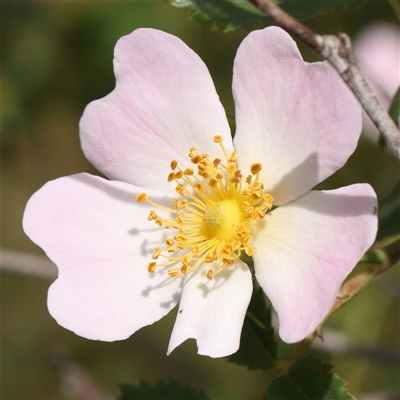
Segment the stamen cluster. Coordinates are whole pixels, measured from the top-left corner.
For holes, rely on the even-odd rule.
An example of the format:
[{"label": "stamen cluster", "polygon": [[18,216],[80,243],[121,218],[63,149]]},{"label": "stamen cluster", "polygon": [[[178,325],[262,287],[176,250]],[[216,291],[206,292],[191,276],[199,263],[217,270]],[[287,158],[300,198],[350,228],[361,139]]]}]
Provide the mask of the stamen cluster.
[{"label": "stamen cluster", "polygon": [[[166,239],[165,247],[156,247],[152,256],[153,261],[148,264],[148,271],[153,274],[158,267],[181,265],[169,269],[168,274],[173,277],[188,273],[204,264],[211,264],[206,275],[209,280],[224,268],[233,264],[241,255],[243,251],[249,256],[254,255],[250,225],[252,220],[262,219],[272,207],[273,199],[271,195],[264,192],[264,186],[258,179],[262,167],[260,163],[253,164],[250,169],[251,174],[244,180],[241,172],[237,167],[238,154],[234,152],[228,155],[223,145],[221,136],[214,136],[214,142],[220,145],[226,162],[218,158],[211,161],[208,154],[198,154],[195,148],[191,148],[188,155],[191,162],[195,167],[182,169],[176,160],[171,161],[171,171],[167,178],[168,182],[176,182],[176,192],[181,196],[173,200],[171,209],[153,202],[145,192],[137,196],[138,203],[146,202],[177,216],[173,218],[162,218],[153,209],[147,219],[166,229],[174,228],[178,231],[171,237]],[[160,263],[159,258],[164,258]]]}]

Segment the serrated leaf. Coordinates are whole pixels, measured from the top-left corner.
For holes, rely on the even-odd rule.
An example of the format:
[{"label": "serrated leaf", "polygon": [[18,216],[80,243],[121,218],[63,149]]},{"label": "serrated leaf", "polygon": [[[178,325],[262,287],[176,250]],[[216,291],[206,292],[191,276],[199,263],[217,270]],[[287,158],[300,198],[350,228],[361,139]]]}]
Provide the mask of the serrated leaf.
[{"label": "serrated leaf", "polygon": [[314,356],[309,355],[300,360],[289,368],[287,375],[280,376],[271,382],[267,389],[267,396],[268,400],[285,400],[289,399],[294,400],[355,400],[355,398],[349,393],[345,387],[346,382],[337,375],[332,372],[333,366]]},{"label": "serrated leaf", "polygon": [[[164,0],[165,2],[182,9],[189,13],[190,17],[195,21],[212,23],[212,30],[221,30],[227,32],[240,29],[245,30],[250,30],[262,28],[274,24],[273,21],[260,11],[252,4],[246,0]],[[346,9],[350,7],[372,1],[373,0],[332,0],[328,2],[322,1],[286,0],[275,0],[275,2],[287,12],[296,18],[302,20],[318,15],[327,13],[333,11]]]},{"label": "serrated leaf", "polygon": [[142,381],[137,385],[120,385],[121,394],[116,400],[180,400],[184,399],[191,400],[210,400],[203,391],[198,390],[186,384],[183,384],[173,379],[168,380],[170,381],[160,380],[155,383],[149,383]]},{"label": "serrated leaf", "polygon": [[395,122],[398,126],[398,121],[400,117],[400,86],[392,100],[389,110],[389,114],[391,117]]},{"label": "serrated leaf", "polygon": [[164,0],[165,2],[182,9],[186,11],[193,20],[200,22],[207,22],[212,24],[212,30],[221,30],[227,32],[241,29],[250,30],[264,27],[271,24],[272,20],[268,19],[265,15],[250,3],[246,1],[220,0],[222,1],[204,0]]},{"label": "serrated leaf", "polygon": [[226,359],[230,362],[245,366],[251,370],[268,370],[274,368],[277,363],[277,343],[275,339],[274,332],[271,323],[271,309],[266,306],[265,300],[265,296],[261,288],[257,287],[254,291],[244,323],[241,336],[240,348],[236,353]]}]

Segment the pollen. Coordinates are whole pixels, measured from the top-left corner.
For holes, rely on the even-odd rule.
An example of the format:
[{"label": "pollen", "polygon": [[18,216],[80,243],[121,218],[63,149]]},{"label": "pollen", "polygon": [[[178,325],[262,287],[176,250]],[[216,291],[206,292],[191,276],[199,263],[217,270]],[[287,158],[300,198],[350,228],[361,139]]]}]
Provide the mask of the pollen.
[{"label": "pollen", "polygon": [[259,180],[259,174],[262,169],[262,163],[253,163],[250,168],[250,175],[243,175],[238,166],[239,155],[236,151],[228,154],[223,144],[223,137],[218,135],[214,137],[214,144],[220,147],[222,157],[211,160],[208,154],[199,154],[194,147],[189,149],[188,164],[182,168],[175,159],[170,162],[171,171],[167,173],[167,181],[175,185],[175,190],[179,197],[172,200],[171,207],[166,207],[151,200],[146,193],[139,193],[136,198],[138,203],[146,202],[166,214],[165,218],[151,210],[148,218],[161,228],[172,229],[172,234],[166,240],[164,246],[155,247],[152,258],[147,267],[149,273],[155,273],[158,268],[167,268],[167,273],[172,278],[187,274],[197,269],[204,269],[205,278],[210,280],[226,268],[231,268],[242,255],[253,256],[255,250],[251,244],[253,239],[251,227],[254,220],[263,219],[273,206],[273,197],[264,191],[264,185]]}]

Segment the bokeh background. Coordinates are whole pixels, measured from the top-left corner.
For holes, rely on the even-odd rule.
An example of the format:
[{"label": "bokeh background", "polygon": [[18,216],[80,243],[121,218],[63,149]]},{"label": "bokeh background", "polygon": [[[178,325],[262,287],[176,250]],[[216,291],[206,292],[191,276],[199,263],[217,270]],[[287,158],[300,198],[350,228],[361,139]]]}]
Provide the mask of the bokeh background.
[{"label": "bokeh background", "polygon": [[[114,87],[112,68],[113,48],[118,38],[140,27],[154,27],[178,36],[200,55],[209,68],[228,114],[235,115],[231,91],[232,65],[236,50],[246,32],[223,33],[210,31],[209,25],[190,21],[184,12],[157,1],[97,1],[29,2],[2,2],[2,177],[2,247],[11,250],[43,254],[24,234],[21,227],[22,214],[28,198],[47,181],[62,176],[84,171],[96,174],[95,170],[85,159],[80,149],[78,133],[78,122],[86,104],[109,93]],[[106,396],[116,398],[120,383],[138,383],[142,378],[150,382],[171,377],[204,390],[213,399],[260,399],[273,373],[253,372],[219,359],[197,356],[194,340],[184,343],[169,356],[165,354],[176,311],[154,325],[144,328],[127,340],[113,343],[104,343],[83,339],[58,326],[47,312],[46,297],[50,280],[3,271],[1,300],[2,350],[1,359],[2,399],[55,399],[78,398],[70,389],[81,379],[88,384],[92,382]],[[394,396],[399,387],[399,270],[395,268],[378,278],[349,305],[337,312],[326,325],[330,333],[339,338],[335,353],[324,351],[326,358],[336,366],[335,372],[347,381],[351,393],[362,398],[379,399],[377,392],[390,392]],[[322,184],[322,188],[333,188],[357,182],[369,182],[375,189],[381,202],[390,194],[399,179],[398,164],[392,155],[362,136],[358,149],[344,168]],[[377,20],[396,23],[396,17],[387,2],[376,2],[344,12],[337,12],[305,21],[319,33],[347,32],[353,39],[363,27]],[[280,345],[281,354],[288,356],[294,347]],[[306,60],[315,60],[316,56],[301,46]]]}]

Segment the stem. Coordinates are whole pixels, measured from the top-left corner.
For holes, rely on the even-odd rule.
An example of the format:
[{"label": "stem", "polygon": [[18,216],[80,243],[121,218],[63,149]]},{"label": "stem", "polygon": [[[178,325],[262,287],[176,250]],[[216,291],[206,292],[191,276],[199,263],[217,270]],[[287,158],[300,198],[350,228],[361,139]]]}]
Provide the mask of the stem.
[{"label": "stem", "polygon": [[291,366],[297,362],[301,358],[311,345],[314,340],[316,336],[320,336],[319,329],[318,327],[317,329],[300,342],[299,346],[296,349],[290,358],[285,362],[284,363],[279,374],[279,375],[283,375],[287,374],[288,371]]},{"label": "stem", "polygon": [[1,255],[1,268],[2,272],[7,272],[20,274],[29,276],[33,276],[46,279],[55,280],[57,277],[57,267],[46,257],[23,252],[12,251],[2,248],[0,249]]},{"label": "stem", "polygon": [[[270,0],[248,0],[260,10],[273,19],[279,25],[291,34],[299,39],[305,44],[331,63],[339,73],[342,78],[352,91],[366,112],[377,128],[384,139],[388,147],[399,160],[400,158],[400,131],[385,109],[381,106],[358,68],[351,44],[350,38],[345,34],[341,33],[337,36],[329,35],[319,35],[285,12],[277,5]],[[397,0],[389,0],[393,7],[400,8]]]}]

